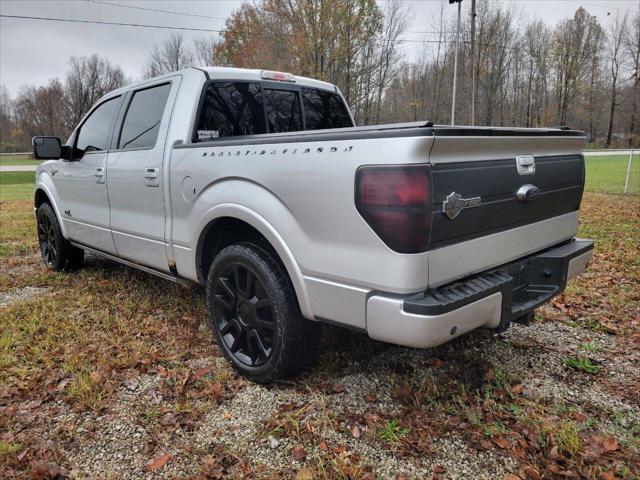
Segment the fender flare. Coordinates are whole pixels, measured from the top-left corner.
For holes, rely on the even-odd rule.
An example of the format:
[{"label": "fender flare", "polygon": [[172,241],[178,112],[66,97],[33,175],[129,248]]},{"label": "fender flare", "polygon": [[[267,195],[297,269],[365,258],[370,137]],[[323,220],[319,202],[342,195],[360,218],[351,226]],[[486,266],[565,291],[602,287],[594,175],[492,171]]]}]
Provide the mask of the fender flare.
[{"label": "fender flare", "polygon": [[215,206],[205,212],[198,222],[198,234],[192,251],[197,252],[194,256],[194,271],[198,272],[198,263],[200,256],[200,245],[201,239],[208,225],[219,218],[230,217],[243,221],[254,228],[264,236],[274,249],[282,261],[294,287],[301,311],[304,317],[311,320],[315,319],[303,275],[293,254],[284,239],[266,219],[253,210],[243,205],[232,203],[223,203]]},{"label": "fender flare", "polygon": [[35,195],[37,194],[38,190],[42,190],[46,195],[58,219],[59,224],[64,238],[68,240],[68,237],[66,229],[65,224],[62,220],[63,218],[60,213],[58,205],[57,196],[54,194],[55,188],[51,188],[45,183],[45,179],[51,180],[50,178],[44,175],[40,174],[38,177],[34,191],[34,210],[35,208]]}]

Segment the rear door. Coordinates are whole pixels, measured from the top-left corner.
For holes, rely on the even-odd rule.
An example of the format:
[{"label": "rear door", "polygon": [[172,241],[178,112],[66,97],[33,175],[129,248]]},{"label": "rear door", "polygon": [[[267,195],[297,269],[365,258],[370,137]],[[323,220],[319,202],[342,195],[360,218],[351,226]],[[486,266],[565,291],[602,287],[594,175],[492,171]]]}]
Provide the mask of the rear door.
[{"label": "rear door", "polygon": [[62,203],[61,214],[68,236],[72,240],[108,253],[115,253],[115,246],[110,232],[109,209],[106,181],[106,167],[108,151],[116,118],[122,102],[122,95],[104,101],[96,106],[75,132],[71,141],[75,145],[79,158],[69,161],[61,161],[53,178]]},{"label": "rear door", "polygon": [[125,100],[125,106],[117,124],[113,148],[109,155],[107,168],[110,209],[110,223],[116,250],[119,256],[150,267],[165,271],[169,271],[165,235],[165,216],[164,203],[165,185],[163,181],[165,144],[171,117],[171,112],[179,84],[179,76],[143,87],[130,92]]}]

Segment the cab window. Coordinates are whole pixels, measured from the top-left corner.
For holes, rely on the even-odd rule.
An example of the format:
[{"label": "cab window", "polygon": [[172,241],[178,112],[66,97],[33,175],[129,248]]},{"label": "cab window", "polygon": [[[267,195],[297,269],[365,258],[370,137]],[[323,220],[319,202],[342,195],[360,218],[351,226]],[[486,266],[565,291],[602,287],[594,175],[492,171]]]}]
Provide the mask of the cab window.
[{"label": "cab window", "polygon": [[306,128],[308,130],[353,127],[353,122],[342,99],[337,93],[309,88],[302,88],[301,91],[302,96]]},{"label": "cab window", "polygon": [[302,121],[299,97],[297,91],[270,89],[264,89],[265,104],[267,116],[269,133],[277,133],[297,131],[302,130]]},{"label": "cab window", "polygon": [[172,85],[168,83],[136,91],[133,95],[125,116],[118,145],[119,149],[130,148],[152,148],[156,143],[164,110]]},{"label": "cab window", "polygon": [[113,124],[119,108],[120,102],[120,97],[118,96],[104,102],[94,109],[90,115],[81,126],[77,135],[76,149],[77,148],[86,152],[106,150],[110,142]]},{"label": "cab window", "polygon": [[261,90],[258,83],[250,82],[217,82],[208,85],[205,92],[196,134],[196,141],[208,141],[216,138],[249,135],[267,133]]}]

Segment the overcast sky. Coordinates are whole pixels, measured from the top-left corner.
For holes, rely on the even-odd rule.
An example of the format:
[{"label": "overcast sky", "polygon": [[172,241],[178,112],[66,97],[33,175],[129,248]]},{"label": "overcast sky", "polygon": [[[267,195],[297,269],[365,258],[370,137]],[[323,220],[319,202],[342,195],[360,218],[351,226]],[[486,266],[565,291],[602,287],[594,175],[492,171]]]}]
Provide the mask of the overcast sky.
[{"label": "overcast sky", "polygon": [[[113,63],[121,66],[127,75],[134,79],[139,78],[148,53],[154,43],[160,42],[170,34],[170,30],[163,29],[56,22],[27,19],[0,18],[0,80],[14,96],[22,84],[44,85],[51,77],[64,77],[69,57],[96,54],[109,58]],[[157,0],[0,0],[0,14],[160,25],[207,29],[222,29],[226,17],[241,4],[243,0],[185,0],[181,1]],[[579,6],[583,6],[606,27],[617,13],[631,17],[640,7],[640,0],[496,0],[505,5],[515,5],[523,24],[528,18],[539,18],[551,25],[571,16]],[[438,14],[442,1],[453,14],[456,6],[449,6],[447,0],[415,0],[404,2],[411,13],[411,24],[405,38],[412,41],[403,43],[403,50],[408,59],[416,55],[423,44],[413,41],[434,38],[428,34],[414,32],[433,31],[433,22]],[[129,7],[166,10],[216,18],[205,18],[144,10]],[[196,37],[215,33],[184,31],[184,36],[189,42]],[[469,0],[463,0],[463,21],[468,21]],[[377,0],[382,7],[385,0]]]}]

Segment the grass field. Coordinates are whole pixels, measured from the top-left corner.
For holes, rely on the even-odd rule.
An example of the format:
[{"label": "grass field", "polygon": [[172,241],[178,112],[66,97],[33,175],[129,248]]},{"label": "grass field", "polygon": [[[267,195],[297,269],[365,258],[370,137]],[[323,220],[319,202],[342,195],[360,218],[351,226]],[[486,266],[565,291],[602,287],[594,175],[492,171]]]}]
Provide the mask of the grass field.
[{"label": "grass field", "polygon": [[[629,156],[625,154],[623,155],[591,156],[585,154],[585,161],[586,177],[585,190],[590,192],[609,193],[623,193],[624,186],[628,163]],[[628,193],[633,194],[640,194],[640,153],[633,155],[629,182]]]},{"label": "grass field", "polygon": [[28,165],[37,165],[42,162],[38,160],[33,160],[30,155],[0,155],[0,166],[5,166]]}]

